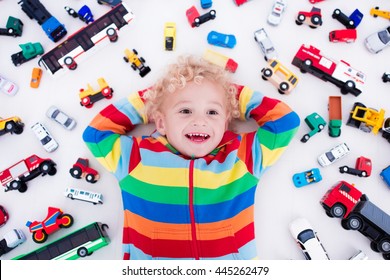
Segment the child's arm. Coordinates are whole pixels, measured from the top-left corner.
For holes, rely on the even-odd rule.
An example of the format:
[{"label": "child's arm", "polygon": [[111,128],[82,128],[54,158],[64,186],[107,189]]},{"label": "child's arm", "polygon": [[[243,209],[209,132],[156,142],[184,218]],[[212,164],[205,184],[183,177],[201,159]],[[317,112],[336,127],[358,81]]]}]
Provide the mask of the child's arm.
[{"label": "child's arm", "polygon": [[[103,166],[109,171],[115,174],[118,179],[126,175],[138,162],[137,156],[138,152],[138,145],[137,138],[125,135],[137,125],[148,123],[147,118],[142,113],[144,106],[144,102],[142,98],[143,90],[132,94],[108,106],[99,113],[91,122],[85,130],[83,134],[83,139],[92,153]],[[132,158],[130,165],[130,154]]]},{"label": "child's arm", "polygon": [[241,159],[245,161],[251,173],[258,177],[269,167],[274,164],[284,151],[294,136],[298,129],[300,122],[298,115],[286,104],[279,100],[265,96],[259,92],[252,90],[246,87],[238,86],[238,91],[239,107],[242,120],[247,120],[252,117],[259,126],[257,132],[242,134],[244,144],[240,149],[239,154]]}]

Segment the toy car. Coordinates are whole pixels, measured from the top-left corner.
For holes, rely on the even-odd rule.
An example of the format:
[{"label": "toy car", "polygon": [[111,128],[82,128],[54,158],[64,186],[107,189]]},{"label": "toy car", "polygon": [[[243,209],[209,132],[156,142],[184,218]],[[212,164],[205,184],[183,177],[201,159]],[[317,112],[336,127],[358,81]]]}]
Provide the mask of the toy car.
[{"label": "toy car", "polygon": [[390,45],[390,26],[385,29],[379,31],[368,36],[364,41],[366,48],[372,53],[378,53],[384,49],[386,47]]},{"label": "toy car", "polygon": [[239,6],[248,2],[252,0],[233,0],[236,5]]},{"label": "toy car", "polygon": [[389,82],[390,82],[390,72],[384,72],[384,74],[382,76],[382,80],[384,83]]},{"label": "toy car", "polygon": [[199,27],[202,24],[210,20],[211,20],[215,19],[216,15],[216,11],[214,10],[210,10],[210,11],[206,13],[195,18],[193,24],[195,27]]},{"label": "toy car", "polygon": [[211,7],[212,5],[212,0],[200,0],[201,7],[204,9],[207,9]]},{"label": "toy car", "polygon": [[99,86],[99,90],[94,90],[90,84],[88,84],[86,89],[80,89],[79,96],[80,100],[80,104],[81,106],[85,106],[87,108],[91,108],[95,102],[96,102],[105,98],[108,99],[112,98],[114,90],[108,85],[104,78],[99,78],[97,81]]},{"label": "toy car", "polygon": [[267,20],[268,23],[275,26],[279,25],[281,21],[284,14],[286,7],[286,3],[283,1],[285,0],[275,0],[273,4],[272,10],[270,14],[268,15]]},{"label": "toy car", "polygon": [[191,6],[190,8],[186,10],[186,16],[189,23],[191,27],[195,27],[195,18],[198,18],[200,15],[198,11],[195,6]]},{"label": "toy car", "polygon": [[288,69],[277,60],[272,59],[268,62],[268,66],[261,70],[262,74],[262,80],[269,80],[277,89],[280,94],[289,94],[296,86],[298,82],[297,76]]},{"label": "toy car", "polygon": [[67,188],[64,193],[65,197],[67,197],[73,200],[74,199],[89,202],[95,204],[93,205],[99,204],[103,204],[103,195],[99,193],[73,188]]},{"label": "toy car", "polygon": [[337,20],[342,24],[348,29],[353,29],[357,27],[361,22],[363,17],[363,14],[357,9],[356,8],[349,17],[343,13],[340,9],[336,9],[333,11],[332,18],[333,18]]},{"label": "toy car", "polygon": [[374,134],[378,134],[382,127],[385,120],[385,110],[383,109],[377,110],[372,108],[368,108],[363,104],[359,102],[355,102],[351,111],[350,110],[349,118],[346,124],[349,126],[357,128],[367,133],[373,132]]},{"label": "toy car", "polygon": [[99,174],[96,170],[89,167],[89,160],[85,158],[79,158],[69,171],[72,177],[79,179],[82,177],[85,177],[86,181],[90,183],[96,183],[99,178]]},{"label": "toy car", "polygon": [[367,260],[368,258],[368,256],[362,251],[360,250],[357,252],[352,256],[347,260]]},{"label": "toy car", "polygon": [[164,33],[164,46],[165,50],[170,51],[174,50],[175,49],[176,41],[176,23],[172,22],[167,22],[166,24],[165,22]]},{"label": "toy car", "polygon": [[30,87],[34,88],[38,88],[41,80],[42,73],[42,69],[37,67],[34,67],[32,71],[32,73],[30,83]]},{"label": "toy car", "polygon": [[313,4],[324,1],[325,0],[309,0],[310,3]]},{"label": "toy car", "polygon": [[297,25],[301,25],[304,23],[308,25],[312,28],[317,28],[317,27],[322,25],[322,18],[321,9],[314,7],[313,6],[310,12],[300,11],[297,16],[296,21],[295,21]]},{"label": "toy car", "polygon": [[380,172],[380,176],[382,180],[386,183],[389,188],[390,188],[390,165],[389,165]]},{"label": "toy car", "polygon": [[16,53],[11,56],[12,61],[15,66],[18,66],[28,61],[33,59],[39,55],[43,54],[43,49],[42,45],[38,42],[37,43],[33,43],[19,44],[19,46],[23,50],[17,53]]},{"label": "toy car", "polygon": [[299,188],[300,187],[305,186],[309,184],[316,183],[322,180],[322,177],[318,168],[314,168],[307,171],[302,172],[294,174],[293,177],[293,182],[295,186],[295,187]]},{"label": "toy car", "polygon": [[38,122],[31,126],[32,130],[44,148],[47,152],[51,152],[55,151],[58,147],[59,146],[57,142],[52,136],[45,126],[42,123]]},{"label": "toy car", "polygon": [[62,111],[55,106],[51,106],[46,112],[46,116],[51,119],[53,120],[62,126],[66,129],[71,130],[76,126],[76,121],[72,118],[70,117]]},{"label": "toy car", "polygon": [[332,42],[342,42],[351,43],[356,41],[357,35],[356,29],[341,29],[343,30],[338,30],[330,31],[329,34],[329,41]]},{"label": "toy car", "polygon": [[5,135],[3,134],[9,133],[13,134],[13,133],[17,134],[21,134],[22,133],[24,128],[24,124],[20,118],[16,116],[12,117],[11,117],[4,119],[3,120],[0,116],[0,135]]},{"label": "toy car", "polygon": [[371,8],[370,11],[370,15],[371,15],[375,18],[379,16],[380,17],[387,19],[390,19],[390,11],[379,10],[381,9],[378,7],[374,7],[376,8]]},{"label": "toy car", "polygon": [[342,143],[329,150],[329,151],[322,154],[318,157],[318,163],[323,167],[327,166],[333,163],[347,155],[350,151],[350,150],[346,143]]},{"label": "toy car", "polygon": [[345,173],[358,176],[361,177],[368,177],[371,175],[372,167],[372,163],[370,159],[362,156],[360,156],[356,161],[355,168],[352,168],[347,166],[343,166],[339,167],[340,174],[341,173]]},{"label": "toy car", "polygon": [[210,31],[207,37],[207,40],[209,44],[221,47],[230,48],[234,48],[234,47],[236,44],[236,37],[233,35],[229,34],[225,34],[214,31]]},{"label": "toy car", "polygon": [[0,28],[0,35],[3,35],[17,37],[22,35],[23,27],[23,23],[20,19],[10,16],[9,16],[7,21],[6,28]]},{"label": "toy car", "polygon": [[276,50],[275,49],[273,44],[269,38],[264,28],[260,28],[260,29],[254,32],[254,38],[257,43],[258,43],[266,61],[268,61],[272,59],[277,59],[278,55]]},{"label": "toy car", "polygon": [[238,63],[234,60],[220,53],[213,51],[209,49],[206,49],[203,55],[203,58],[211,63],[215,64],[230,72],[235,73],[238,67]]},{"label": "toy car", "polygon": [[150,67],[147,66],[143,63],[145,63],[145,59],[142,57],[138,57],[138,53],[134,48],[131,52],[129,49],[125,49],[125,55],[123,58],[125,62],[130,63],[133,70],[135,71],[139,70],[139,75],[142,77],[146,76],[151,70]]},{"label": "toy car", "polygon": [[329,260],[329,257],[319,238],[309,222],[304,218],[297,218],[290,223],[289,228],[291,234],[293,238],[294,238],[305,257],[306,260]]},{"label": "toy car", "polygon": [[97,3],[101,5],[105,4],[106,5],[110,5],[108,6],[114,7],[122,2],[122,0],[97,0]]},{"label": "toy car", "polygon": [[65,6],[64,8],[67,12],[67,13],[75,18],[78,18],[88,24],[94,21],[93,16],[93,15],[90,9],[87,5],[83,5],[79,10],[78,12],[72,8],[68,6]]},{"label": "toy car", "polygon": [[313,113],[311,114],[305,118],[305,122],[309,127],[311,130],[310,132],[306,134],[301,138],[301,142],[306,143],[311,137],[317,133],[321,132],[324,128],[326,124],[326,121],[317,113]]},{"label": "toy car", "polygon": [[32,222],[28,221],[26,224],[32,234],[32,238],[34,242],[39,243],[44,243],[47,239],[49,235],[57,231],[61,228],[68,228],[74,223],[73,217],[69,214],[64,214],[62,210],[58,208],[52,207],[48,207],[48,212],[46,218],[40,222],[36,221]]},{"label": "toy car", "polygon": [[0,226],[1,228],[4,224],[5,225],[9,218],[9,215],[6,209],[1,205],[0,206]]},{"label": "toy car", "polygon": [[9,252],[18,246],[26,241],[26,238],[23,232],[19,229],[13,229],[5,234],[2,240],[0,240],[0,257],[4,254]]},{"label": "toy car", "polygon": [[3,76],[0,75],[0,91],[9,96],[12,96],[16,94],[19,88],[18,87],[16,84]]}]

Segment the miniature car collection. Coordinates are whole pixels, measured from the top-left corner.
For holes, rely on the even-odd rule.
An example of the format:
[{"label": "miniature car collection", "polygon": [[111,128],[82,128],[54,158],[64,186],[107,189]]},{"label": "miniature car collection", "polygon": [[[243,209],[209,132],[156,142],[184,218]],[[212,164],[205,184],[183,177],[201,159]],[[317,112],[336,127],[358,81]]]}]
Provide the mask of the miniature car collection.
[{"label": "miniature car collection", "polygon": [[96,183],[99,178],[99,173],[94,169],[89,167],[89,160],[85,158],[79,158],[69,171],[72,177],[79,179],[83,177],[85,177],[86,181],[90,183]]},{"label": "miniature car collection", "polygon": [[262,74],[262,80],[269,80],[277,89],[280,94],[289,94],[296,86],[298,82],[298,77],[287,68],[277,60],[273,59],[268,62],[268,66],[261,70]]},{"label": "miniature car collection", "polygon": [[9,96],[11,96],[15,95],[18,91],[19,87],[13,82],[6,78],[0,75],[0,91],[5,94]]},{"label": "miniature car collection", "polygon": [[151,70],[151,68],[150,67],[145,65],[145,59],[142,57],[138,57],[138,53],[134,48],[131,52],[129,49],[125,49],[125,52],[124,50],[125,55],[123,58],[126,63],[130,63],[131,64],[131,68],[135,71],[139,70],[139,75],[142,77],[146,76]]},{"label": "miniature car collection", "polygon": [[276,50],[275,49],[273,44],[269,38],[264,28],[260,28],[254,32],[254,38],[255,40],[258,44],[263,54],[266,61],[273,59],[277,59],[278,55]]},{"label": "miniature car collection", "polygon": [[230,34],[225,34],[214,31],[211,31],[208,33],[207,40],[209,44],[221,47],[230,48],[234,48],[234,47],[236,44],[236,38],[234,35]]},{"label": "miniature car collection", "polygon": [[40,122],[36,122],[35,124],[31,126],[31,129],[42,145],[44,149],[48,152],[52,152],[56,150],[59,146],[57,141],[56,141],[48,130],[45,125]]},{"label": "miniature car collection", "polygon": [[85,107],[87,108],[91,108],[95,102],[96,102],[105,98],[108,99],[112,98],[114,90],[108,85],[104,78],[99,78],[97,81],[99,86],[99,90],[94,90],[90,84],[88,84],[86,89],[80,89],[79,95],[80,101],[80,105]]}]

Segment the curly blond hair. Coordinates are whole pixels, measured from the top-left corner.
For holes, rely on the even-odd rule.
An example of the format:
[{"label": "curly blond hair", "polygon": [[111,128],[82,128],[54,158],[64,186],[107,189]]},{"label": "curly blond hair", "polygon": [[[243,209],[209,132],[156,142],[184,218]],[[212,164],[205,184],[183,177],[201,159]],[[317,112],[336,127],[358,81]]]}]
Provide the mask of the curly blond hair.
[{"label": "curly blond hair", "polygon": [[193,82],[199,84],[205,79],[222,86],[226,94],[228,107],[227,109],[230,119],[239,117],[238,101],[236,97],[237,92],[237,88],[231,81],[229,73],[220,67],[200,58],[190,55],[186,56],[180,56],[176,63],[169,65],[168,69],[165,75],[156,82],[153,87],[146,91],[143,97],[146,101],[145,112],[149,118],[153,119],[153,114],[159,111],[166,95],[174,92],[185,87],[188,82]]}]

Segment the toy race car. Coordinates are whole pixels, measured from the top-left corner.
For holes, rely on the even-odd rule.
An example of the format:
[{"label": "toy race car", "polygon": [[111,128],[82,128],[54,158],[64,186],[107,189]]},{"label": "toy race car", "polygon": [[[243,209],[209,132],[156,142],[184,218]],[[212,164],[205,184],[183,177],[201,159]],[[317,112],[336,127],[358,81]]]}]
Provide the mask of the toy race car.
[{"label": "toy race car", "polygon": [[293,182],[295,186],[295,187],[299,188],[300,187],[305,186],[309,184],[316,183],[322,180],[322,177],[318,168],[314,168],[307,171],[302,172],[294,174],[293,177]]},{"label": "toy race car", "polygon": [[138,68],[139,72],[139,75],[142,77],[146,76],[151,70],[151,68],[145,65],[145,59],[142,57],[138,57],[138,53],[134,48],[131,52],[129,49],[125,49],[125,55],[123,58],[126,63],[131,63],[131,66],[134,71],[137,71]]}]

